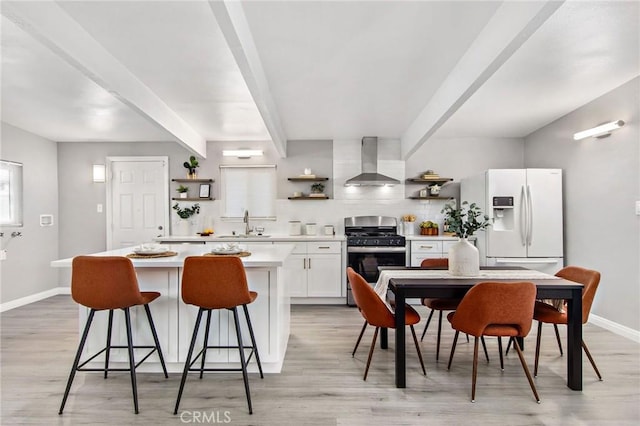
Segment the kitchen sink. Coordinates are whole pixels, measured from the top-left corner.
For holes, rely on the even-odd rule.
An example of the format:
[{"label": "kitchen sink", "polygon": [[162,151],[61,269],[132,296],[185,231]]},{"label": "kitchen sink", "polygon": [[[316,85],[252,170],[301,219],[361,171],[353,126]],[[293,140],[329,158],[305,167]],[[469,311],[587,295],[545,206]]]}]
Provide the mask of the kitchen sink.
[{"label": "kitchen sink", "polygon": [[269,238],[272,236],[268,235],[248,235],[240,234],[238,235],[220,235],[216,237],[219,238],[227,238],[231,239],[233,238],[237,239],[252,238]]}]

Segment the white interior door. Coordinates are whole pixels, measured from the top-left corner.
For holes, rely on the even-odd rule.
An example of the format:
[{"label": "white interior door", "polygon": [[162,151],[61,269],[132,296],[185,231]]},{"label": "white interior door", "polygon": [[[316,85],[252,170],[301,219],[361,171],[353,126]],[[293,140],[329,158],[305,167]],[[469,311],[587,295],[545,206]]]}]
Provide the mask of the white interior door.
[{"label": "white interior door", "polygon": [[164,236],[169,224],[168,200],[169,198],[168,157],[109,157],[107,161],[109,178],[107,188],[107,249],[113,249],[131,246],[151,241],[158,236]]}]

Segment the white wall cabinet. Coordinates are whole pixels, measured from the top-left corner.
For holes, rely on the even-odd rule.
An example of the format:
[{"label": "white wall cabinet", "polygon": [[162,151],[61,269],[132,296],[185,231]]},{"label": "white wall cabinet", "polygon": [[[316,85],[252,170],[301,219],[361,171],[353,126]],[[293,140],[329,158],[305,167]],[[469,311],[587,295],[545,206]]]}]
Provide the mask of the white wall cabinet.
[{"label": "white wall cabinet", "polygon": [[330,242],[316,241],[318,242],[297,242],[294,250],[285,263],[285,275],[290,297],[340,297],[342,290],[342,267],[341,242],[328,241]]}]

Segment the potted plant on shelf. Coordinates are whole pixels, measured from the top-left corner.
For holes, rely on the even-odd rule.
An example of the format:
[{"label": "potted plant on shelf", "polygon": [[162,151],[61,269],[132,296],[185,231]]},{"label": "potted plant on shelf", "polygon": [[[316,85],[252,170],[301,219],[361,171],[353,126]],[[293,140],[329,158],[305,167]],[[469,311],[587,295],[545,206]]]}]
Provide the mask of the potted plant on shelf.
[{"label": "potted plant on shelf", "polygon": [[437,223],[430,221],[424,221],[420,223],[421,235],[431,235],[431,236],[440,234],[439,233],[439,227]]},{"label": "potted plant on shelf", "polygon": [[459,207],[455,207],[451,204],[446,204],[441,212],[445,215],[449,231],[455,234],[460,239],[457,243],[452,245],[449,250],[449,271],[452,275],[465,276],[477,276],[479,273],[479,253],[475,245],[471,244],[468,240],[476,231],[486,229],[490,224],[488,216],[483,214],[478,206],[474,203],[469,204],[467,201],[463,201]]},{"label": "potted plant on shelf", "polygon": [[187,170],[188,168],[188,178],[191,179],[197,179],[197,175],[196,170],[198,166],[199,168],[199,163],[195,156],[190,156],[189,161],[184,161],[183,165]]},{"label": "potted plant on shelf", "polygon": [[311,192],[310,197],[325,197],[325,195],[323,192],[325,188],[325,184],[319,182],[311,185]]},{"label": "potted plant on shelf", "polygon": [[188,190],[189,188],[183,185],[181,185],[175,190],[179,193],[179,197],[182,198],[187,198],[188,196]]},{"label": "potted plant on shelf", "polygon": [[172,208],[177,214],[180,218],[176,225],[176,232],[174,232],[174,235],[191,235],[191,223],[190,219],[195,215],[200,213],[200,205],[197,203],[190,207],[181,208],[178,202]]}]

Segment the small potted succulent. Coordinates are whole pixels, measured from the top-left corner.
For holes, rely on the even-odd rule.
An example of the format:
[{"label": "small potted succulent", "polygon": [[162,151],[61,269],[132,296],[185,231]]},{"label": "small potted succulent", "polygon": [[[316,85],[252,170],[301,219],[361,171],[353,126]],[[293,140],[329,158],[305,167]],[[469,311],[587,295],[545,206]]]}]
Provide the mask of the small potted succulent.
[{"label": "small potted succulent", "polygon": [[183,185],[181,185],[175,190],[179,193],[179,197],[182,198],[187,198],[188,196],[188,192],[189,188]]},{"label": "small potted succulent", "polygon": [[195,156],[190,156],[189,161],[184,161],[183,165],[187,170],[188,168],[188,178],[191,179],[197,179],[197,175],[196,170],[198,166],[199,168],[199,163]]},{"label": "small potted succulent", "polygon": [[439,233],[439,227],[437,223],[430,221],[424,221],[420,223],[421,236],[422,235],[431,235],[431,236],[440,234]]}]

